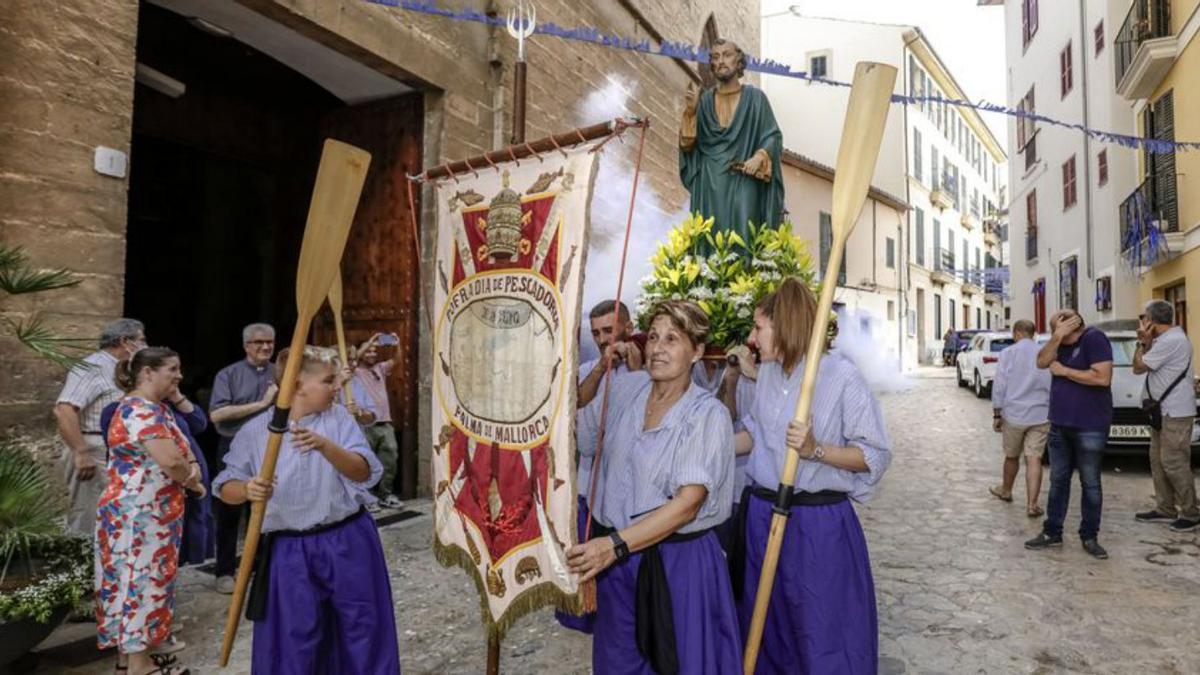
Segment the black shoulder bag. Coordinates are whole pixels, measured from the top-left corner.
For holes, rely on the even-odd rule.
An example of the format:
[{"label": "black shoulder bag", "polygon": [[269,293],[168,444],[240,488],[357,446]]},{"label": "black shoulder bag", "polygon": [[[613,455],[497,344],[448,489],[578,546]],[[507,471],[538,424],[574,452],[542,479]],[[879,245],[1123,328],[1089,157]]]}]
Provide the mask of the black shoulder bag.
[{"label": "black shoulder bag", "polygon": [[1161,431],[1163,419],[1161,404],[1186,376],[1191,366],[1191,359],[1180,374],[1157,400],[1150,396],[1148,378],[1147,379],[1146,387],[1147,397],[1142,400],[1142,409],[1147,415],[1149,421],[1149,425],[1154,431]]}]

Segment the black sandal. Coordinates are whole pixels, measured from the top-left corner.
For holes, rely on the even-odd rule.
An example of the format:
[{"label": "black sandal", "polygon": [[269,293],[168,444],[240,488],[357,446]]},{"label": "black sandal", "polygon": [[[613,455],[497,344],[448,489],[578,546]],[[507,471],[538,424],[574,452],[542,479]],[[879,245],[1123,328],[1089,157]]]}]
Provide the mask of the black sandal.
[{"label": "black sandal", "polygon": [[190,669],[181,666],[177,666],[177,659],[174,655],[164,654],[151,654],[150,658],[157,667],[153,670],[147,672],[143,675],[190,675]]}]

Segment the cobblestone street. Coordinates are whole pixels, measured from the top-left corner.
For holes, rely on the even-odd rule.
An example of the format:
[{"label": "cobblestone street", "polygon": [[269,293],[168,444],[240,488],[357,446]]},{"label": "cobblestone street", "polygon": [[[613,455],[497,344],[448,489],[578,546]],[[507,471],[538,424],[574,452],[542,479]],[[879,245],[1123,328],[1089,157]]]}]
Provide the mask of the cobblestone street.
[{"label": "cobblestone street", "polygon": [[[1189,600],[1200,596],[1200,537],[1133,521],[1133,511],[1150,506],[1152,488],[1147,464],[1140,458],[1119,458],[1106,461],[1104,517],[1100,539],[1112,556],[1097,562],[1084,554],[1074,533],[1078,525],[1077,489],[1066,526],[1066,546],[1040,554],[1026,551],[1021,542],[1037,533],[1041,522],[1025,517],[1023,476],[1018,479],[1014,504],[999,503],[986,489],[998,480],[1001,460],[999,437],[990,430],[990,406],[955,386],[949,372],[926,370],[911,380],[908,391],[882,397],[895,447],[895,457],[879,500],[859,509],[870,545],[879,606],[882,673],[1194,673],[1200,671],[1200,655],[1194,638],[1200,621]],[[482,673],[485,653],[474,586],[461,571],[440,568],[430,552],[430,517],[423,515],[381,530],[391,564],[405,673]],[[559,628],[548,610],[519,621],[503,644],[502,669],[512,673],[585,673],[590,665],[590,639]],[[181,636],[189,645],[179,656],[195,672],[214,673],[227,597],[211,592],[211,577],[188,569],[180,596]],[[52,639],[63,646],[43,646],[41,673],[110,673],[111,659],[96,660],[88,624],[72,624]],[[248,672],[250,633],[244,621],[231,673]]]}]

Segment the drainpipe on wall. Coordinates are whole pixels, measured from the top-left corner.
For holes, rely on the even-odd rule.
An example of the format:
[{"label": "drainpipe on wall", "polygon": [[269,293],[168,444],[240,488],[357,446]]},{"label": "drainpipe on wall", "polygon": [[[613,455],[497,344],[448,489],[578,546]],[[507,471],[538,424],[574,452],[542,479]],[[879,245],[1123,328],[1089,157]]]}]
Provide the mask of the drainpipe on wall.
[{"label": "drainpipe on wall", "polygon": [[[490,107],[492,140],[491,145],[493,150],[502,148],[506,146],[504,131],[504,96],[503,77],[503,64],[501,54],[501,29],[499,24],[493,23],[490,28],[490,32],[487,48],[489,71],[489,80],[488,84],[492,94]],[[495,19],[498,15],[497,0],[493,0],[487,5],[486,14],[489,18]]]},{"label": "drainpipe on wall", "polygon": [[[1088,282],[1094,281],[1094,251],[1092,186],[1090,178],[1091,156],[1091,137],[1084,133],[1083,140],[1084,153],[1083,164],[1085,203],[1085,233],[1087,266],[1086,267]],[[1085,8],[1086,0],[1079,0],[1079,38],[1081,71],[1082,123],[1085,128],[1090,128],[1088,89],[1088,45]]]},{"label": "drainpipe on wall", "polygon": [[[901,232],[897,243],[904,252],[903,257],[904,262],[897,278],[898,288],[898,308],[902,318],[898,334],[900,368],[903,373],[904,328],[907,322],[908,302],[907,291],[910,285],[909,269],[911,250],[907,236],[911,228],[905,226],[910,224],[912,199],[909,178],[909,165],[912,149],[909,144],[911,132],[908,122],[909,104],[905,103],[902,108],[903,122],[904,164],[903,168],[905,200],[911,210],[904,213],[900,225]],[[911,81],[911,74],[909,70],[909,51],[906,43],[901,52],[904,75],[904,87]],[[915,365],[920,365],[922,357],[918,346]]]}]

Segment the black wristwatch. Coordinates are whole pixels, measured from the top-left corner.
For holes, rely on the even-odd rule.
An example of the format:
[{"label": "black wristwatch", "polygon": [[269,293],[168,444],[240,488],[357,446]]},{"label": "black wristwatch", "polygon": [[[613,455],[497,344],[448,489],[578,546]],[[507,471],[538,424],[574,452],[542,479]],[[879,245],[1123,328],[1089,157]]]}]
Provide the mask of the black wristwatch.
[{"label": "black wristwatch", "polygon": [[613,544],[615,557],[618,563],[623,561],[630,556],[630,552],[627,543],[622,539],[616,530],[609,535],[609,537]]}]

